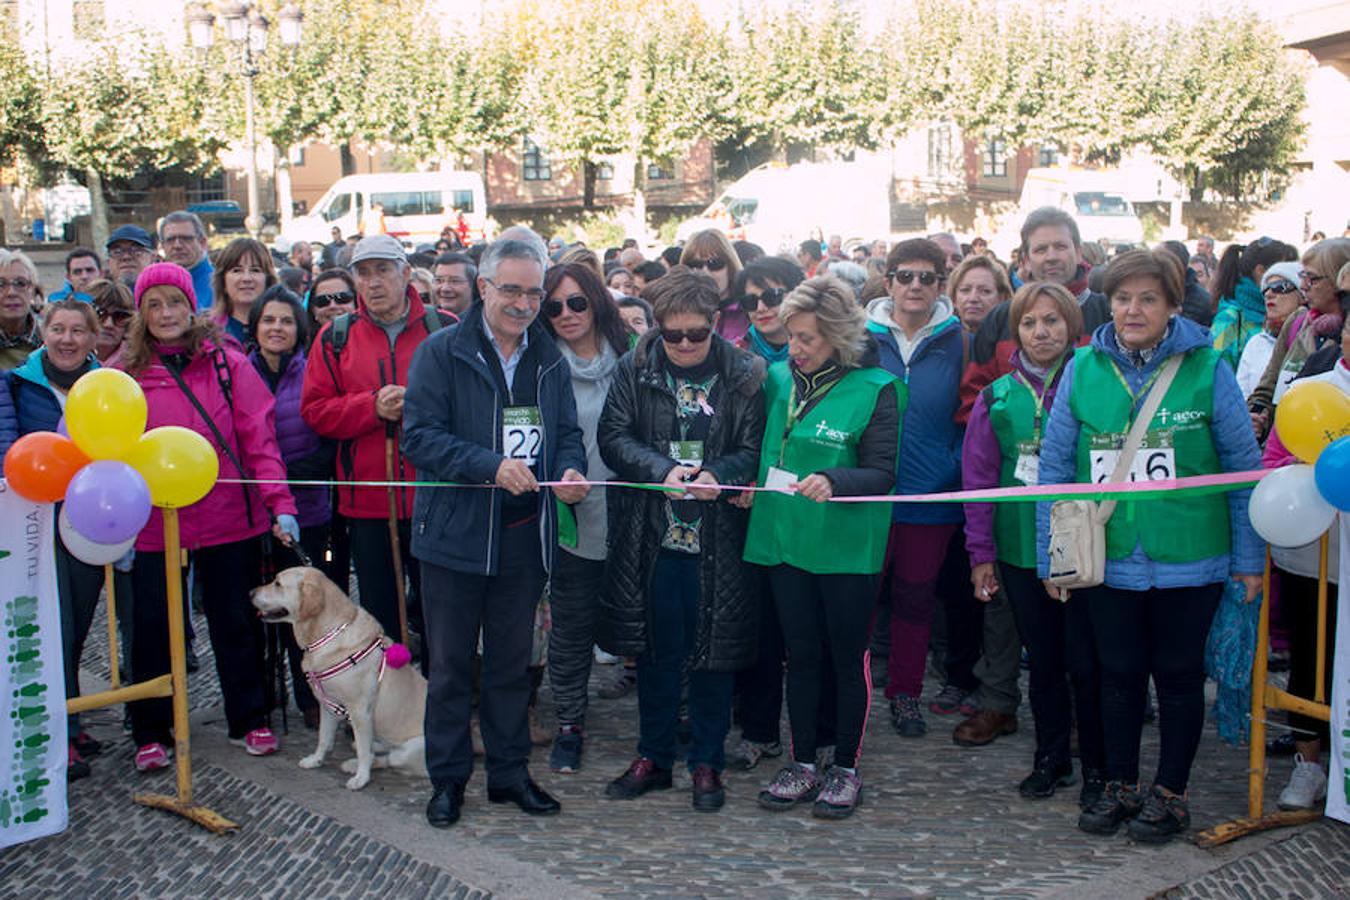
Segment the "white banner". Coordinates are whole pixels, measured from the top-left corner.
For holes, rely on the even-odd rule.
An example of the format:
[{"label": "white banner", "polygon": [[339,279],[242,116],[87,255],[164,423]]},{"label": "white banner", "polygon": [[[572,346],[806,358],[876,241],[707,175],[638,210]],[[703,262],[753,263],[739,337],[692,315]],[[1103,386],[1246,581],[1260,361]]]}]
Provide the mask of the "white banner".
[{"label": "white banner", "polygon": [[1332,744],[1325,815],[1350,824],[1350,580],[1346,577],[1350,572],[1350,514],[1340,513],[1340,555],[1341,565],[1337,612],[1337,632],[1334,639],[1333,678],[1331,699],[1330,739]]},{"label": "white banner", "polygon": [[0,622],[4,656],[0,661],[0,820],[0,848],[64,831],[68,817],[66,785],[67,738],[61,624],[54,566],[52,505],[32,503],[7,490],[6,484],[0,480]]}]

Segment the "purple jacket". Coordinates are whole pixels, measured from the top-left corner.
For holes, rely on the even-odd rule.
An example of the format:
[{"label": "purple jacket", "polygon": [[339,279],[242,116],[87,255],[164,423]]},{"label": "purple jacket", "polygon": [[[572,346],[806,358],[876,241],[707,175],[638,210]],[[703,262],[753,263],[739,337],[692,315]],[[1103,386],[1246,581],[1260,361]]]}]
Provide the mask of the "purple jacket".
[{"label": "purple jacket", "polygon": [[[255,349],[248,356],[266,384],[273,388],[275,399],[275,417],[277,442],[290,479],[301,480],[332,478],[332,456],[326,450],[323,439],[306,424],[300,413],[302,387],[306,364],[305,354],[299,350],[291,357],[275,384],[270,369]],[[324,525],[331,520],[330,489],[317,487],[291,489],[298,509],[297,520],[302,528]]]},{"label": "purple jacket", "polygon": [[[965,491],[999,487],[1002,461],[1001,452],[990,418],[983,390],[977,397],[968,421],[962,451],[962,484]],[[995,506],[990,503],[964,504],[966,544],[972,566],[996,562],[996,547],[993,527]],[[1010,360],[1013,370],[1020,372],[1037,391],[1042,389],[1042,379],[1028,370],[1020,351],[1014,351]],[[1062,366],[1044,396],[1045,419],[1049,415],[1063,368]]]}]

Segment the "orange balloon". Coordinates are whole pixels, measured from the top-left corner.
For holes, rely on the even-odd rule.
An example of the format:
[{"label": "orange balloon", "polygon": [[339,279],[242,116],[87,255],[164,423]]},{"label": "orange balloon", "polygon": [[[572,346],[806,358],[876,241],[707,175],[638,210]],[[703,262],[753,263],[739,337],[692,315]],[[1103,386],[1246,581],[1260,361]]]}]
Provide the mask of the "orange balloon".
[{"label": "orange balloon", "polygon": [[70,481],[80,469],[91,461],[70,439],[54,432],[32,432],[18,439],[6,453],[3,464],[3,471],[9,487],[24,498],[34,502],[47,503],[63,499]]}]

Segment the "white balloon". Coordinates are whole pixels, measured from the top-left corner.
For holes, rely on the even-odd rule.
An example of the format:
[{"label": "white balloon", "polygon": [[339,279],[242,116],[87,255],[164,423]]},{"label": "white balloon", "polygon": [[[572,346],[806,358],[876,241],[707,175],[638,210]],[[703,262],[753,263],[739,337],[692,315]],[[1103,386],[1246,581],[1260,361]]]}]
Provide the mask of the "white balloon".
[{"label": "white balloon", "polygon": [[61,541],[69,552],[77,559],[90,565],[99,566],[113,563],[120,559],[134,547],[136,536],[118,544],[102,544],[91,541],[80,534],[69,521],[63,506],[58,519],[58,525]]},{"label": "white balloon", "polygon": [[1276,469],[1260,481],[1253,490],[1249,502],[1249,515],[1252,526],[1261,538],[1274,546],[1288,548],[1299,547],[1314,541],[1330,528],[1338,511],[1323,498],[1315,483],[1313,465],[1297,464]]}]

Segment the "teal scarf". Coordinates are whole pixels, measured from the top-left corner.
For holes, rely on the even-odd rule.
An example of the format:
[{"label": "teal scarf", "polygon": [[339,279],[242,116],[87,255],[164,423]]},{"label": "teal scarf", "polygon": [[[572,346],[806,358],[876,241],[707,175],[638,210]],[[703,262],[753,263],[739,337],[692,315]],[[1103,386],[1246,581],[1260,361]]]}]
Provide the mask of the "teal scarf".
[{"label": "teal scarf", "polygon": [[752,324],[747,332],[750,350],[770,363],[780,362],[788,359],[788,346],[785,342],[781,347],[776,347],[765,339]]}]

